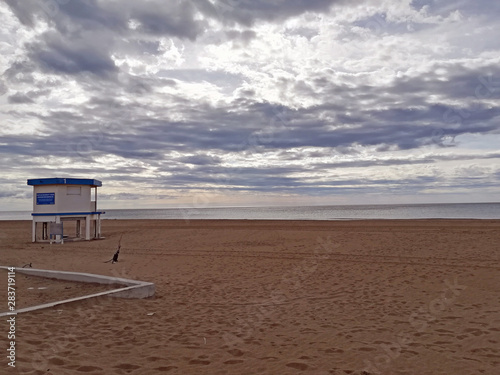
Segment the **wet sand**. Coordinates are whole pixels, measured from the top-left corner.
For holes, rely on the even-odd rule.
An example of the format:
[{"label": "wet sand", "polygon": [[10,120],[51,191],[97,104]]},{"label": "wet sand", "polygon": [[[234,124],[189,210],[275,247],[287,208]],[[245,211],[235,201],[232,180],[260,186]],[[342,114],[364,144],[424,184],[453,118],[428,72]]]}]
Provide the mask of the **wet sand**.
[{"label": "wet sand", "polygon": [[[44,374],[301,374],[480,374],[497,375],[500,367],[500,220],[434,220],[322,221],[168,220],[104,220],[103,227],[104,240],[50,245],[30,242],[31,222],[0,221],[0,264],[19,267],[30,262],[36,268],[95,273],[155,282],[156,297],[143,300],[102,298],[16,316],[16,369],[9,368],[5,357],[0,363],[1,373]],[[122,235],[122,249],[118,264],[103,263],[111,258]],[[4,322],[0,343],[6,353],[8,324]],[[24,305],[33,303],[29,294],[18,293]],[[0,297],[1,311],[6,310],[7,297]]]}]

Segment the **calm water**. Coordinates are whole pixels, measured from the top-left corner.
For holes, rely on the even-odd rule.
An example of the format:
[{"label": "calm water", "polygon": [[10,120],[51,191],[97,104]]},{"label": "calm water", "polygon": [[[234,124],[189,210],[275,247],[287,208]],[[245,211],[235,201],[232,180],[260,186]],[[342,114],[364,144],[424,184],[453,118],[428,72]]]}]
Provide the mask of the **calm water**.
[{"label": "calm water", "polygon": [[[145,209],[103,210],[107,212],[102,218],[109,219],[181,219],[185,220],[196,219],[245,219],[254,220],[258,219],[281,220],[339,220],[362,219],[420,219],[425,218],[500,219],[500,203],[469,203],[465,204],[429,204],[407,205],[368,205],[322,206],[282,207],[241,207],[207,208]],[[30,212],[26,211],[6,212],[0,212],[0,220],[31,220]]]}]

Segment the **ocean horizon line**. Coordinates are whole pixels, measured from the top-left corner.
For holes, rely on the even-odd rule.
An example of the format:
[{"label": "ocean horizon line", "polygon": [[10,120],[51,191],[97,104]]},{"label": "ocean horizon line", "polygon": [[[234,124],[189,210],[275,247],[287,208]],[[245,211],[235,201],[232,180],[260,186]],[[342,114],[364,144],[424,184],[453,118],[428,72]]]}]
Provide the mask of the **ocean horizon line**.
[{"label": "ocean horizon line", "polygon": [[[439,202],[435,203],[431,202],[423,203],[367,203],[363,204],[359,203],[345,204],[310,204],[286,205],[282,204],[276,205],[242,205],[208,206],[203,207],[193,206],[183,206],[159,207],[153,208],[149,207],[129,208],[99,208],[99,210],[165,210],[172,209],[176,210],[183,209],[210,209],[243,208],[290,208],[313,207],[357,207],[380,206],[426,206],[433,205],[431,206],[444,205],[465,205],[500,204],[500,201],[497,202],[493,201],[487,202]],[[29,209],[17,210],[4,210],[0,209],[0,213],[5,212],[33,212]]]},{"label": "ocean horizon line", "polygon": [[[201,219],[214,220],[218,219],[251,220],[331,220],[408,219],[500,219],[500,202],[481,202],[479,203],[426,203],[404,204],[398,203],[392,204],[344,205],[274,206],[232,206],[196,207],[148,208],[124,208],[112,209],[100,208],[106,213],[102,216],[102,220],[117,219],[173,219],[190,220]],[[31,220],[31,210],[21,211],[0,211],[0,220]]]}]

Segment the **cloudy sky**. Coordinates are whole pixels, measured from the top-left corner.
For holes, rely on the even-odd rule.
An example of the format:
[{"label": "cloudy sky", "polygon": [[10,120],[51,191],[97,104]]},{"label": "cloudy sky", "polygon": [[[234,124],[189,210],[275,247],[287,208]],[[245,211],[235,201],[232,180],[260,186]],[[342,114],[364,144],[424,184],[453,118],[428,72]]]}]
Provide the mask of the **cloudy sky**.
[{"label": "cloudy sky", "polygon": [[0,4],[0,122],[1,210],[30,209],[32,189],[26,185],[26,178],[53,177],[82,177],[102,179],[101,208],[397,203],[500,201],[500,44],[499,31],[500,2],[487,0],[174,0],[6,0]]}]

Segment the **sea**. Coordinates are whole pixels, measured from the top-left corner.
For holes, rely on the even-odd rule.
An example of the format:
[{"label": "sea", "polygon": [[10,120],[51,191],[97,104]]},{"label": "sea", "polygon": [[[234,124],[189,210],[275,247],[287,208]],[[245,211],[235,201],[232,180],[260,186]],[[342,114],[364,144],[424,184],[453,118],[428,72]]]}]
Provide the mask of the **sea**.
[{"label": "sea", "polygon": [[[320,206],[283,206],[261,207],[233,207],[199,208],[190,207],[184,208],[148,209],[99,209],[106,212],[102,219],[177,219],[186,220],[209,219],[235,219],[258,220],[345,220],[368,219],[424,219],[428,218],[437,219],[500,219],[500,203],[461,203],[459,204],[403,204],[381,205],[342,205]],[[0,220],[31,220],[31,211],[0,211]]]}]

